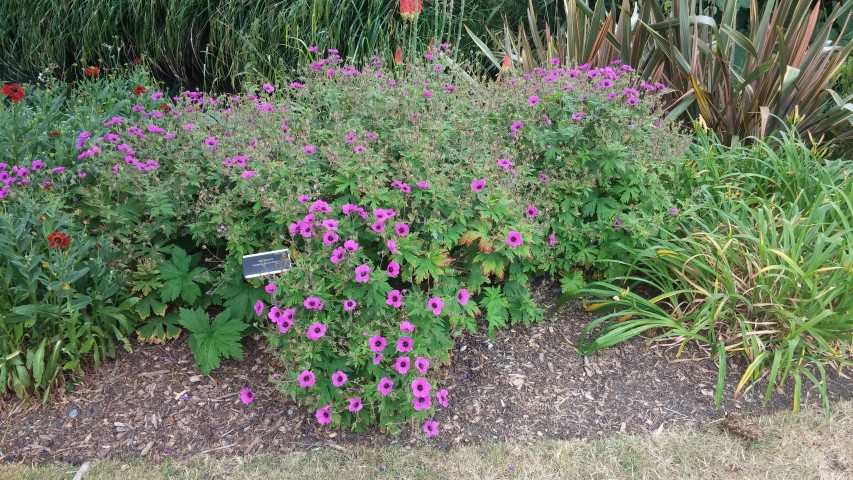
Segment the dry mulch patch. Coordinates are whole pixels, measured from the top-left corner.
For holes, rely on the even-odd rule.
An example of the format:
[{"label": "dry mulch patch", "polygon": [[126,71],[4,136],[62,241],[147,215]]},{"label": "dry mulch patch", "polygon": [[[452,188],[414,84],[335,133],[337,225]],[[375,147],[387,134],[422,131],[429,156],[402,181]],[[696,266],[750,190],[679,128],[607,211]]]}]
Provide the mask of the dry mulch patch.
[{"label": "dry mulch patch", "polygon": [[[0,399],[0,460],[31,462],[58,461],[76,463],[95,458],[123,458],[144,457],[154,460],[203,454],[237,455],[314,448],[347,449],[354,446],[428,443],[442,447],[499,441],[523,445],[543,438],[558,439],[604,435],[622,432],[647,432],[679,426],[707,427],[722,418],[724,410],[748,416],[791,407],[792,381],[776,393],[765,407],[759,397],[748,394],[733,398],[733,388],[743,371],[743,363],[731,367],[723,407],[717,411],[712,401],[717,377],[715,364],[698,348],[689,349],[676,361],[673,350],[649,346],[639,338],[583,359],[571,348],[591,316],[575,305],[554,309],[556,294],[550,285],[541,285],[536,295],[546,308],[546,322],[528,327],[519,326],[497,333],[493,343],[484,333],[462,335],[439,384],[450,390],[451,407],[436,414],[442,433],[428,442],[417,424],[407,428],[397,438],[376,429],[355,433],[319,427],[312,411],[296,405],[274,389],[267,379],[279,368],[274,356],[265,350],[264,339],[247,339],[243,362],[229,361],[209,376],[199,374],[184,338],[165,345],[134,344],[133,353],[121,352],[116,359],[87,374],[73,391],[51,400],[48,405],[24,404],[12,397]],[[829,389],[832,400],[853,399],[853,378],[833,375]],[[804,385],[803,405],[821,406],[817,391]],[[239,402],[239,391],[247,385],[253,388],[257,397],[248,407]]]}]

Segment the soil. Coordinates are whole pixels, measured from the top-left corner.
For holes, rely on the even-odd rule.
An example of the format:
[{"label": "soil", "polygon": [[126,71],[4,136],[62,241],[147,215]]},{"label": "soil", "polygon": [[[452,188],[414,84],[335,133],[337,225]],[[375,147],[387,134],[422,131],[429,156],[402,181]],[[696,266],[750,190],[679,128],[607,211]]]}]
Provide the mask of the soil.
[{"label": "soil", "polygon": [[[356,433],[317,426],[313,413],[282,396],[268,381],[278,364],[261,339],[246,339],[243,361],[227,361],[209,376],[200,375],[184,338],[164,345],[134,344],[132,353],[121,352],[117,358],[86,374],[74,390],[46,404],[26,404],[12,397],[0,398],[0,461],[42,462],[59,461],[77,464],[89,459],[145,457],[155,461],[170,457],[182,458],[200,454],[237,455],[325,448],[344,450],[359,446],[426,444],[448,447],[457,444],[479,444],[498,441],[525,444],[544,439],[584,438],[625,432],[649,432],[676,427],[706,428],[720,421],[728,411],[746,417],[792,407],[793,381],[775,391],[766,407],[757,393],[749,392],[734,398],[733,390],[744,370],[743,363],[730,366],[722,407],[714,408],[717,367],[699,347],[688,348],[676,359],[674,349],[636,339],[585,358],[573,350],[581,330],[593,317],[576,305],[556,309],[554,287],[546,284],[537,287],[537,298],[546,309],[546,321],[532,326],[517,326],[497,333],[493,342],[482,332],[460,336],[450,364],[441,370],[439,385],[450,390],[451,406],[436,413],[442,433],[427,441],[418,425],[405,426],[399,437],[374,429]],[[829,387],[831,401],[853,398],[853,378],[831,372]],[[804,381],[802,405],[822,408],[817,390]],[[250,385],[257,396],[248,407],[239,401],[239,391]]]}]

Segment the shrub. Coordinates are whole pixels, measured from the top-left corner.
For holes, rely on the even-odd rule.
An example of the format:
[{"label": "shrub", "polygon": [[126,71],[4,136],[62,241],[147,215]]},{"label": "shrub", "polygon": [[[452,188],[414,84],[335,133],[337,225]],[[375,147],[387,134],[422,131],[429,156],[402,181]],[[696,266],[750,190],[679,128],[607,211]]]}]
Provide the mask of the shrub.
[{"label": "shrub", "polygon": [[[0,203],[0,307],[0,385],[22,397],[34,391],[46,400],[55,382],[63,382],[63,374],[81,374],[81,362],[91,356],[96,364],[115,353],[115,339],[130,347],[125,335],[134,329],[133,317],[127,315],[134,302],[122,289],[126,276],[113,265],[115,255],[108,239],[90,237],[73,217],[61,211],[57,199],[41,198],[38,203],[28,199]],[[35,182],[41,172],[34,172]]]},{"label": "shrub", "polygon": [[[583,284],[583,273],[607,267],[615,241],[641,245],[669,219],[670,198],[663,183],[686,140],[660,119],[657,96],[635,90],[627,68],[559,68],[495,84],[480,84],[446,66],[447,52],[438,45],[428,65],[409,68],[408,75],[376,65],[360,70],[342,64],[340,57],[318,58],[300,82],[260,88],[245,95],[215,97],[187,90],[164,112],[150,95],[140,99],[131,116],[110,122],[81,141],[78,168],[88,179],[76,192],[75,208],[93,229],[107,231],[121,247],[140,315],[147,320],[139,334],[163,339],[177,333],[181,325],[189,327],[201,367],[214,368],[219,355],[238,356],[233,335],[252,319],[281,353],[286,371],[279,379],[284,392],[318,409],[319,422],[358,428],[375,423],[394,429],[407,418],[425,418],[432,410],[416,402],[412,382],[435,384],[433,377],[412,372],[432,372],[448,358],[453,339],[462,328],[474,329],[481,314],[490,333],[510,323],[537,321],[542,315],[528,288],[532,275],[563,275],[567,291]],[[274,296],[264,294],[258,279],[246,284],[239,274],[241,255],[287,247],[296,261],[292,270],[274,281]],[[394,364],[398,355],[433,366],[401,374]],[[315,382],[309,389],[298,386],[301,373],[310,370]],[[385,397],[376,387],[383,377],[391,381],[393,393]],[[200,321],[201,310],[217,311],[213,324]],[[331,383],[339,370],[348,377],[343,389]],[[377,334],[389,342],[381,349],[368,343]],[[351,397],[360,399],[362,410],[348,408]],[[412,345],[394,348],[407,335]],[[369,270],[368,281],[355,274]]]},{"label": "shrub", "polygon": [[[818,387],[826,405],[826,368],[851,364],[853,320],[853,224],[849,214],[853,206],[853,162],[823,159],[795,136],[783,135],[780,140],[728,149],[706,138],[683,177],[696,185],[695,192],[678,215],[678,228],[662,235],[645,248],[621,247],[628,260],[618,262],[630,267],[630,273],[609,282],[595,283],[571,296],[588,296],[589,310],[606,309],[610,312],[586,326],[579,349],[584,355],[650,331],[658,332],[657,338],[682,347],[692,341],[711,351],[720,364],[716,402],[721,401],[729,356],[743,356],[749,362],[735,393],[761,378],[767,378],[766,401],[776,387],[794,379],[794,409],[798,409],[803,376]],[[651,290],[653,296],[647,299],[631,290]]]}]

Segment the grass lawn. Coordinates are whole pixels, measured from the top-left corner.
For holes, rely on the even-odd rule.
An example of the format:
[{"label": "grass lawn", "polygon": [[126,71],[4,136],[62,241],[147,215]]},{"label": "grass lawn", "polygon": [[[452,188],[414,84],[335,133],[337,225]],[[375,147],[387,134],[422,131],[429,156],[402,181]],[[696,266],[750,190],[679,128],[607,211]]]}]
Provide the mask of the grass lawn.
[{"label": "grass lawn", "polygon": [[[505,444],[459,447],[449,451],[427,448],[367,448],[350,451],[327,450],[247,457],[205,457],[154,464],[140,460],[91,462],[81,479],[121,479],[128,480],[154,478],[203,479],[255,479],[418,478],[557,478],[562,479],[587,478],[742,479],[775,478],[783,479],[852,478],[853,468],[853,402],[834,403],[830,421],[826,421],[821,410],[810,410],[799,413],[780,413],[760,418],[757,422],[767,435],[761,440],[750,441],[722,431],[714,425],[704,429],[664,431],[646,435],[623,435],[592,440],[548,441],[527,448]],[[0,479],[72,479],[81,468],[67,465],[23,466],[6,464],[0,471]]]}]

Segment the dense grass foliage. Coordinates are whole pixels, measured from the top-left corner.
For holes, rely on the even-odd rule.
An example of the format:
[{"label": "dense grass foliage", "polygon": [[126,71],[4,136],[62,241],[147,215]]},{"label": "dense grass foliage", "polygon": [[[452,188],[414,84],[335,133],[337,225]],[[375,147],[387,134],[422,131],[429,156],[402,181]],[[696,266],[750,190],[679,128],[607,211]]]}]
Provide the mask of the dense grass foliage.
[{"label": "dense grass foliage", "polygon": [[[648,248],[623,247],[626,260],[618,261],[631,269],[629,274],[607,282],[595,283],[571,296],[590,297],[589,310],[606,309],[608,313],[586,327],[580,349],[585,354],[650,331],[660,339],[682,347],[690,341],[708,349],[719,362],[718,403],[721,398],[728,357],[741,356],[749,363],[737,389],[739,393],[751,380],[767,379],[766,400],[775,387],[793,380],[797,409],[804,377],[818,386],[826,401],[826,369],[850,365],[853,360],[853,217],[853,162],[822,157],[797,137],[785,133],[778,140],[758,141],[751,147],[722,148],[713,137],[702,136],[682,177],[690,194],[678,215],[678,228],[659,236]],[[636,291],[653,292],[651,297],[639,295]]]},{"label": "dense grass foliage", "polygon": [[[404,22],[399,12],[399,2],[388,0],[265,0],[254,2],[217,0],[196,2],[156,2],[141,0],[34,0],[36,1],[0,1],[0,78],[26,80],[45,69],[56,75],[81,75],[82,68],[90,65],[112,67],[140,58],[151,68],[156,76],[169,82],[187,85],[233,89],[235,84],[261,78],[277,82],[280,75],[306,65],[312,57],[308,47],[315,45],[322,51],[335,47],[344,58],[368,59],[372,55],[380,55],[389,63],[397,46],[403,46],[407,53],[421,50],[433,38],[450,40],[464,52],[469,52],[469,39],[461,34],[462,23],[478,30],[501,21],[503,15],[519,10],[520,0],[487,1],[477,0],[455,0],[425,3],[416,23]],[[466,57],[464,53],[455,59],[460,62]]]}]

